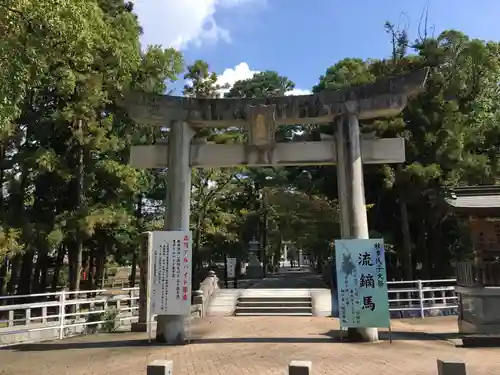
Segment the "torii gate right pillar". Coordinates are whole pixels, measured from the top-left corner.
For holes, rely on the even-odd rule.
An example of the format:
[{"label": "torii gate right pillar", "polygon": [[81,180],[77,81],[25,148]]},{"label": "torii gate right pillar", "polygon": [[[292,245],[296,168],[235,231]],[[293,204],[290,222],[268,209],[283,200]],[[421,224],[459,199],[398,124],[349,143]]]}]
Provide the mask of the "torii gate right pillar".
[{"label": "torii gate right pillar", "polygon": [[[341,238],[365,239],[369,238],[367,215],[364,189],[363,166],[361,155],[360,138],[360,131],[358,117],[354,111],[348,111],[346,115],[339,117],[336,126],[337,174],[339,200],[341,217]],[[373,342],[378,340],[378,332],[377,328],[357,328],[348,330],[348,335],[351,340]]]}]

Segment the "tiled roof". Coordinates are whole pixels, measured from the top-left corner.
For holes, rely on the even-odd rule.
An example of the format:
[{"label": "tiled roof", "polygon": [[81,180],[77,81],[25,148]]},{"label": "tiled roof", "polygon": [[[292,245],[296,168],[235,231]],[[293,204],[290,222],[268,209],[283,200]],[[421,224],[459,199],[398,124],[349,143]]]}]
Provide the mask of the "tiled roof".
[{"label": "tiled roof", "polygon": [[500,185],[487,185],[485,186],[467,186],[455,188],[450,197],[446,199],[447,203],[456,208],[500,208]]}]

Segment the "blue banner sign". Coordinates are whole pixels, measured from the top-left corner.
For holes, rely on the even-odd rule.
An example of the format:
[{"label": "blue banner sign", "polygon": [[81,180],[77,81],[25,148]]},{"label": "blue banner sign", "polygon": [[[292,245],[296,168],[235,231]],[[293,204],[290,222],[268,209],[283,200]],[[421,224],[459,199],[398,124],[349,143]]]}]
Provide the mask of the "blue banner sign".
[{"label": "blue banner sign", "polygon": [[390,327],[390,321],[386,272],[383,239],[352,239],[348,240],[335,240],[337,287],[340,327],[345,328]]}]

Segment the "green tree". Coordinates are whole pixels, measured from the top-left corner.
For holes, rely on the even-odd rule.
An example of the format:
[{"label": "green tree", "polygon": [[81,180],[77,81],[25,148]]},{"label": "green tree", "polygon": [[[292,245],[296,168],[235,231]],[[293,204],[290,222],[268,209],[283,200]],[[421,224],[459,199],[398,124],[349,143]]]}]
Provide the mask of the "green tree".
[{"label": "green tree", "polygon": [[[203,262],[209,262],[222,255],[217,253],[217,247],[223,247],[234,240],[226,229],[232,217],[230,213],[220,209],[220,199],[228,197],[235,186],[236,176],[238,169],[234,168],[209,169],[193,169],[192,176],[191,225],[194,234],[193,257],[195,266],[193,274],[194,284],[201,282]],[[202,60],[198,60],[188,67],[184,77],[189,83],[184,86],[184,95],[189,97],[204,98],[218,98],[222,87],[217,83],[218,77],[216,73],[210,72],[208,63]],[[227,132],[209,128],[197,129],[195,137],[210,142],[225,143],[235,139],[239,134],[231,131]]]},{"label": "green tree", "polygon": [[[404,73],[426,66],[432,67],[426,91],[410,102],[401,115],[393,119],[362,122],[362,132],[375,132],[377,136],[400,136],[406,138],[407,162],[400,166],[385,166],[366,168],[365,187],[368,202],[375,205],[369,216],[371,226],[374,231],[382,233],[389,243],[395,242],[396,253],[404,265],[403,273],[396,272],[392,276],[412,278],[418,264],[422,270],[417,276],[423,278],[447,276],[452,255],[458,260],[455,249],[462,245],[457,245],[458,222],[452,217],[443,200],[450,188],[459,184],[492,183],[498,174],[497,160],[493,153],[485,152],[495,147],[498,118],[496,79],[498,74],[498,44],[469,39],[462,33],[455,31],[446,31],[434,39],[428,38],[417,42],[413,48],[417,55],[407,55],[408,40],[405,31],[397,30],[389,23],[385,26],[393,42],[392,57],[386,60],[373,60],[345,59],[328,69],[326,75],[321,77],[315,91],[369,82],[380,77]],[[313,179],[328,178],[320,171],[313,175]],[[493,136],[487,140],[483,135],[487,133]]]},{"label": "green tree", "polygon": [[288,92],[295,88],[295,84],[286,77],[280,75],[274,71],[265,71],[254,74],[253,77],[235,82],[226,94],[225,97],[230,98],[250,98],[273,97],[283,96]]},{"label": "green tree", "polygon": [[[12,1],[0,5],[1,27],[8,39],[2,42],[3,59],[0,65],[1,89],[9,99],[0,108],[3,129],[7,129],[2,140],[2,184],[8,184],[8,194],[2,197],[2,226],[4,230],[4,255],[20,247],[25,251],[11,259],[8,292],[28,293],[35,288],[46,288],[49,268],[53,270],[52,286],[57,286],[65,254],[69,259],[69,286],[76,291],[80,286],[80,272],[85,262],[93,272],[95,263],[102,269],[107,255],[121,257],[134,248],[132,239],[145,223],[135,217],[140,210],[135,205],[137,195],[155,198],[156,174],[133,170],[127,165],[129,145],[156,138],[157,130],[133,123],[115,103],[126,89],[136,89],[160,93],[165,91],[165,80],[175,79],[182,69],[182,57],[177,51],[151,47],[141,54],[139,42],[140,29],[130,3],[119,1],[69,1],[54,2],[44,1],[35,4]],[[0,268],[0,278],[7,273],[5,263]]]},{"label": "green tree", "polygon": [[184,79],[189,81],[184,87],[184,95],[189,97],[204,98],[216,98],[220,96],[220,90],[225,88],[217,83],[218,77],[215,72],[210,72],[208,63],[202,60],[196,60],[193,64],[187,67],[187,71],[184,76]]},{"label": "green tree", "polygon": [[[311,187],[314,182],[308,183],[306,187],[298,186],[296,178],[303,168],[246,168],[241,172],[246,178],[241,180],[240,196],[235,197],[236,205],[244,204],[246,209],[239,211],[243,243],[246,244],[255,235],[260,241],[264,249],[262,256],[262,260],[265,264],[270,256],[278,264],[280,256],[280,251],[283,241],[291,241],[302,247],[306,251],[324,257],[320,252],[326,252],[332,238],[332,232],[338,219],[338,215],[333,214],[326,219],[327,224],[323,225],[323,218],[319,218],[325,212],[317,207],[331,207],[335,202],[316,195],[312,192]],[[251,78],[236,82],[225,96],[229,98],[251,98],[283,96],[294,88],[295,84],[287,78],[273,71],[266,71],[261,73],[257,73]],[[276,137],[278,141],[293,141],[297,130],[305,129],[300,126],[277,128]]]}]

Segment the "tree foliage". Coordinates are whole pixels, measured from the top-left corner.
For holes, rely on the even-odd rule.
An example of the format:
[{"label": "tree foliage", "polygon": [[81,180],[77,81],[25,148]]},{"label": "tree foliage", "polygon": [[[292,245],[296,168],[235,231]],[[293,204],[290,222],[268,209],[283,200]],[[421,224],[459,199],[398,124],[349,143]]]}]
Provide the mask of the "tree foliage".
[{"label": "tree foliage", "polygon": [[[198,60],[185,68],[181,52],[156,46],[140,46],[141,29],[131,3],[120,0],[44,0],[34,1],[8,0],[0,3],[0,184],[0,293],[31,293],[68,285],[71,289],[100,287],[109,264],[132,265],[134,279],[141,231],[163,228],[166,170],[136,170],[128,165],[130,145],[151,144],[169,135],[165,130],[134,122],[117,103],[130,89],[161,94],[184,72],[184,96],[216,99],[224,90],[226,98],[254,98],[284,96],[295,88],[294,82],[275,71],[263,71],[230,87],[221,87],[208,62]],[[384,237],[392,250],[389,261],[390,277],[423,278],[448,276],[454,262],[465,257],[470,249],[461,223],[443,202],[452,187],[465,184],[497,184],[500,170],[500,91],[500,44],[470,38],[457,30],[444,31],[435,38],[424,37],[410,44],[407,33],[388,22],[385,27],[392,45],[385,59],[363,59],[347,57],[328,67],[312,90],[316,92],[372,82],[379,78],[427,67],[432,68],[425,92],[410,101],[406,109],[397,118],[362,121],[362,131],[373,133],[378,137],[403,137],[406,141],[406,163],[365,167],[365,188],[371,234]],[[248,242],[255,237],[262,245],[261,260],[266,263],[278,262],[283,241],[290,241],[320,262],[331,255],[332,241],[339,236],[339,215],[334,167],[324,166],[301,168],[239,168],[193,169],[191,220],[197,276],[210,263],[231,255],[245,260]],[[332,134],[332,127],[312,125],[278,128],[276,137],[279,142],[293,142],[299,139],[317,140],[319,133]],[[245,142],[245,128],[197,130],[197,141],[220,143]]]}]

